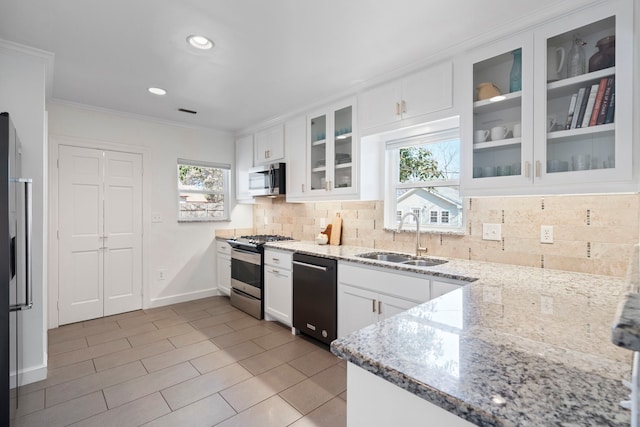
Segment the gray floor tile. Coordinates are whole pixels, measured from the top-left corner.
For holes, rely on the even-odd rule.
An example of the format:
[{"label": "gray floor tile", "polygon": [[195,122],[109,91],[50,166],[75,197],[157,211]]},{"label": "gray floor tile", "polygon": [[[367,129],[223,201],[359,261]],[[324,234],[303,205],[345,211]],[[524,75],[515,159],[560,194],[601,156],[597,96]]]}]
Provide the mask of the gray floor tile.
[{"label": "gray floor tile", "polygon": [[250,317],[245,313],[235,309],[232,311],[230,311],[213,315],[209,317],[193,321],[191,323],[194,328],[199,329],[205,328],[216,325],[235,320],[247,318]]},{"label": "gray floor tile", "polygon": [[99,413],[106,411],[107,407],[102,392],[95,392],[61,404],[44,409],[16,419],[16,423],[18,427],[28,427],[41,426],[52,427],[65,426],[92,416]]},{"label": "gray floor tile", "polygon": [[277,331],[267,335],[253,339],[252,341],[267,350],[268,350],[295,340],[299,338],[292,334],[291,334],[290,330],[284,330],[280,331]]},{"label": "gray floor tile", "polygon": [[123,328],[89,336],[88,335],[87,339],[89,346],[92,346],[111,341],[118,339],[136,335],[152,331],[157,330],[153,323],[144,323],[135,327],[127,328]]},{"label": "gray floor tile", "polygon": [[200,331],[196,330],[195,331],[187,333],[168,338],[171,343],[177,348],[197,343],[202,341],[209,340],[208,336]]},{"label": "gray floor tile", "polygon": [[88,375],[81,378],[63,383],[46,389],[46,406],[49,407],[102,389],[117,384],[127,381],[131,379],[144,376],[147,372],[139,360],[134,362],[111,369]]},{"label": "gray floor tile", "polygon": [[236,414],[229,404],[222,399],[219,394],[214,394],[162,417],[158,418],[151,422],[143,426],[148,427],[173,427],[178,426],[201,427],[207,427],[212,426]]},{"label": "gray floor tile", "polygon": [[238,362],[235,358],[223,350],[213,352],[195,359],[191,360],[191,364],[202,374],[207,373],[232,364]]},{"label": "gray floor tile", "polygon": [[218,349],[214,344],[209,341],[204,341],[176,349],[153,356],[143,359],[142,362],[147,370],[150,372],[156,371],[183,362],[188,361],[218,350]]},{"label": "gray floor tile", "polygon": [[154,342],[150,344],[126,349],[121,351],[98,357],[93,360],[96,370],[100,371],[125,364],[148,357],[163,353],[174,349],[175,348],[168,340],[164,339],[164,340]]},{"label": "gray floor tile", "polygon": [[300,339],[296,340],[256,355],[239,362],[254,375],[258,375],[279,365],[283,364],[315,350],[319,347]]},{"label": "gray floor tile", "polygon": [[21,392],[25,393],[29,393],[49,387],[94,373],[95,369],[92,360],[86,360],[70,365],[54,369],[48,368],[47,379],[26,385],[20,388]]},{"label": "gray floor tile", "polygon": [[301,414],[289,405],[278,396],[274,396],[236,415],[217,425],[216,427],[283,427],[289,425],[301,417]]},{"label": "gray floor tile", "polygon": [[306,376],[290,366],[285,364],[275,368],[262,374],[248,379],[227,389],[219,392],[224,398],[236,411],[240,412],[294,385],[306,379]]},{"label": "gray floor tile", "polygon": [[163,396],[171,408],[175,410],[225,389],[231,386],[251,377],[251,374],[238,364],[233,364],[205,374],[168,388],[162,391]]},{"label": "gray floor tile", "polygon": [[139,316],[131,318],[127,318],[118,320],[118,324],[119,324],[121,328],[130,328],[139,326],[145,323],[150,323],[157,320],[171,318],[176,318],[180,316],[172,309],[164,309],[166,310],[155,311],[151,313],[147,313],[143,316]]},{"label": "gray floor tile", "polygon": [[110,331],[120,329],[120,327],[116,321],[110,321],[84,328],[81,324],[73,325],[65,325],[59,328],[49,331],[48,336],[48,341],[49,345],[57,344],[66,341],[73,340],[79,338]]},{"label": "gray floor tile", "polygon": [[226,322],[226,325],[235,330],[240,330],[245,329],[249,327],[255,326],[265,323],[261,321],[252,317],[246,317],[238,319],[232,321]]},{"label": "gray floor tile", "polygon": [[339,398],[334,398],[308,414],[291,425],[291,427],[318,427],[322,426],[331,427],[346,427],[346,402]]},{"label": "gray floor tile", "polygon": [[31,393],[24,393],[21,391],[17,404],[16,401],[15,396],[11,398],[11,403],[10,407],[11,413],[10,415],[12,419],[26,415],[45,408],[45,389],[41,390],[38,390]]},{"label": "gray floor tile", "polygon": [[230,347],[249,340],[271,333],[272,331],[267,328],[261,324],[262,325],[255,326],[235,332],[219,336],[211,339],[218,347],[223,348]]},{"label": "gray floor tile", "polygon": [[154,393],[108,411],[106,411],[72,425],[74,427],[103,427],[107,426],[128,427],[135,427],[161,416],[170,413],[170,409],[160,394],[161,393]]},{"label": "gray floor tile", "polygon": [[48,350],[48,355],[54,355],[67,352],[76,350],[88,347],[87,341],[86,337],[82,337],[71,340],[64,341],[54,344],[49,345]]},{"label": "gray floor tile", "polygon": [[162,390],[166,388],[198,376],[198,372],[188,363],[186,362],[179,365],[173,366],[147,375],[143,377],[134,379],[105,389],[103,390],[105,398],[110,409],[152,393]]},{"label": "gray floor tile", "polygon": [[51,356],[49,358],[48,364],[50,368],[57,368],[63,366],[69,365],[119,351],[126,349],[131,347],[126,338],[120,339],[74,351]]},{"label": "gray floor tile", "polygon": [[323,349],[318,349],[289,362],[290,365],[302,372],[307,376],[312,376],[319,372],[339,363],[340,359],[328,351]]},{"label": "gray floor tile", "polygon": [[192,326],[187,323],[183,323],[169,327],[137,335],[131,336],[127,338],[133,347],[148,344],[152,342],[191,332],[194,330]]},{"label": "gray floor tile", "polygon": [[346,370],[339,365],[335,365],[284,391],[279,395],[300,412],[305,415],[332,399],[334,397],[346,390]]}]

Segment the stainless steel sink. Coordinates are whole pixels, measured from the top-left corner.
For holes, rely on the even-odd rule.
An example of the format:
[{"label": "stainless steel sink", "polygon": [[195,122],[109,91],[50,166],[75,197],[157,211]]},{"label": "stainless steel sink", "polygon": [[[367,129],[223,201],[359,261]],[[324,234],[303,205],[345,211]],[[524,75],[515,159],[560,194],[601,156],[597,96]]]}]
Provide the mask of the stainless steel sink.
[{"label": "stainless steel sink", "polygon": [[412,259],[414,260],[410,260],[402,262],[401,263],[403,264],[417,266],[423,266],[428,267],[442,264],[448,262],[443,260],[427,259]]},{"label": "stainless steel sink", "polygon": [[434,266],[448,262],[444,260],[430,259],[417,257],[407,254],[403,254],[388,252],[373,252],[371,253],[367,253],[355,255],[358,257],[375,260],[417,266]]}]

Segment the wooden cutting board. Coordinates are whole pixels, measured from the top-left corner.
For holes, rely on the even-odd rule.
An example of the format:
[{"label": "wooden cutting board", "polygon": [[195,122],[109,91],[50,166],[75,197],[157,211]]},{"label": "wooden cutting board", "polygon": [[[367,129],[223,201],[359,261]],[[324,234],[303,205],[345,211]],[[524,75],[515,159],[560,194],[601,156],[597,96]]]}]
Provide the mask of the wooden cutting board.
[{"label": "wooden cutting board", "polygon": [[329,240],[331,245],[340,245],[341,241],[342,224],[342,220],[338,212],[331,225],[331,236]]}]

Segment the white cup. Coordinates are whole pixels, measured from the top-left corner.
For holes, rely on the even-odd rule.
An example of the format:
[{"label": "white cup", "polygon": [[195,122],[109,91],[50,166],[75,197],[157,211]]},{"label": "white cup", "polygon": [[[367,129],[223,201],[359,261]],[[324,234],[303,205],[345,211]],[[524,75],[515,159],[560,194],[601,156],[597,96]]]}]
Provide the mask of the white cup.
[{"label": "white cup", "polygon": [[491,140],[494,141],[505,139],[507,134],[508,130],[505,126],[498,126],[491,128]]},{"label": "white cup", "polygon": [[517,123],[513,125],[513,136],[514,138],[521,137],[521,124],[519,123]]},{"label": "white cup", "polygon": [[476,130],[474,133],[474,142],[478,143],[479,142],[485,142],[489,136],[490,132],[487,130]]}]

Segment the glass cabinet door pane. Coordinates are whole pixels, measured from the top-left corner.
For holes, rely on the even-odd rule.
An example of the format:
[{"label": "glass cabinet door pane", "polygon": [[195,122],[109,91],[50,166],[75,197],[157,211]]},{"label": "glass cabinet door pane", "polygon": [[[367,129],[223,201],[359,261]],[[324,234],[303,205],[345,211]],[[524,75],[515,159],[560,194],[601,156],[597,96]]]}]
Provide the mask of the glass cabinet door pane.
[{"label": "glass cabinet door pane", "polygon": [[311,134],[310,151],[311,183],[310,181],[311,190],[326,189],[327,157],[326,159],[327,149],[327,123],[326,116],[322,115],[311,119]]},{"label": "glass cabinet door pane", "polygon": [[547,39],[546,163],[546,173],[556,173],[615,168],[615,121],[614,117],[615,101],[615,16],[601,20]]},{"label": "glass cabinet door pane", "polygon": [[522,175],[522,142],[521,133],[522,111],[522,47],[473,64],[474,97],[473,110],[473,141],[474,145],[473,164],[473,178],[479,178],[518,175]]},{"label": "glass cabinet door pane", "polygon": [[352,107],[350,106],[336,111],[334,114],[334,135],[335,139],[334,144],[334,182],[333,186],[336,188],[350,188],[353,184],[353,152],[352,129]]}]

